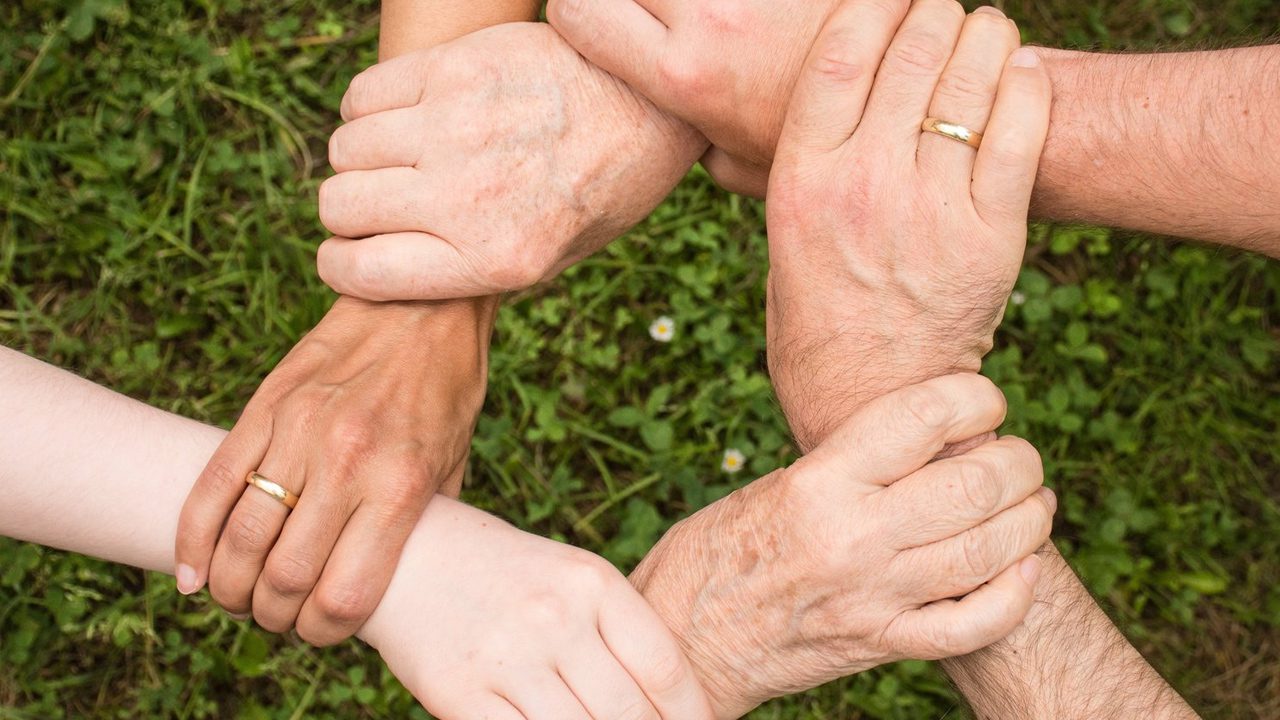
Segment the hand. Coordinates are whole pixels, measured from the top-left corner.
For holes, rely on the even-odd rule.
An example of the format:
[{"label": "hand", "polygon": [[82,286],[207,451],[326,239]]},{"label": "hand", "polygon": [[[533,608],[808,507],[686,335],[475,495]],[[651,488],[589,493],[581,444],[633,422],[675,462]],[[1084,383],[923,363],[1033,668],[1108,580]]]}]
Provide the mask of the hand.
[{"label": "hand", "polygon": [[337,236],[321,246],[318,259],[320,276],[338,292],[374,300],[468,297],[521,289],[551,277],[604,246],[645,217],[668,194],[706,146],[690,127],[667,117],[620,82],[585,61],[545,24],[524,23],[496,26],[427,51],[402,56],[369,69],[354,79],[341,105],[346,123],[330,139],[330,161],[337,173],[320,187],[320,219]]},{"label": "hand", "polygon": [[634,719],[702,720],[712,718],[708,700],[669,630],[623,576],[607,562],[582,550],[524,533],[489,515],[446,498],[435,499],[412,537],[389,590],[360,636],[380,651],[388,666],[430,713],[443,718],[488,718],[492,720],[627,720]]},{"label": "hand", "polygon": [[[403,542],[438,488],[457,494],[472,431],[484,396],[488,344],[496,303],[490,300],[440,306],[421,304],[374,304],[342,297],[318,326],[297,345],[263,383],[194,486],[180,516],[176,553],[179,590],[191,594],[207,580],[214,599],[232,614],[252,613],[260,626],[278,633],[294,627],[303,639],[318,646],[335,643],[354,633],[372,612],[391,577]],[[302,497],[294,511],[244,481],[253,470]]]},{"label": "hand", "polygon": [[[709,172],[727,189],[762,197],[793,86],[814,39],[839,0],[807,0],[803,2],[779,2],[768,0],[623,0],[550,0],[546,11],[551,24],[590,61],[624,81],[666,111],[696,127],[715,145],[702,160]],[[867,4],[905,8],[909,0],[864,0]]]},{"label": "hand", "polygon": [[[904,19],[899,5],[854,0],[839,7],[817,41],[797,88],[770,182],[768,220],[771,267],[767,318],[770,369],[780,401],[800,444],[810,448],[868,398],[929,377],[979,369],[1016,280],[1024,252],[1028,206],[1049,119],[1051,85],[1033,50],[1018,50],[1018,34],[1012,22],[988,7],[968,17],[954,0],[918,0]],[[920,130],[927,115],[986,132],[981,150]]]},{"label": "hand", "polygon": [[1004,398],[990,382],[976,375],[955,375],[906,388],[869,403],[816,450],[791,467],[765,477],[673,527],[644,560],[631,579],[679,638],[721,717],[737,717],[767,699],[799,691],[888,662],[907,658],[934,659],[972,652],[1009,634],[1029,611],[1040,563],[1032,554],[1048,537],[1057,500],[1043,485],[1040,457],[1026,441],[1008,437],[980,446],[965,455],[928,463],[948,443],[993,431],[1004,418]]}]

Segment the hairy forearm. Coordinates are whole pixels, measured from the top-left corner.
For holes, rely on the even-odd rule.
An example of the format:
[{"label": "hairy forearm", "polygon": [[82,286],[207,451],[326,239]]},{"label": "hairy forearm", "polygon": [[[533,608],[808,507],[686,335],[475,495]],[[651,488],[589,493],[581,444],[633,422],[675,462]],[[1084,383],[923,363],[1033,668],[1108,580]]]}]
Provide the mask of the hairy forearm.
[{"label": "hairy forearm", "polygon": [[1091,223],[1204,240],[1280,256],[1280,208],[1274,201],[1275,188],[1280,182],[1280,158],[1274,146],[1280,139],[1280,45],[1219,51],[1157,54],[1109,54],[1043,50],[1054,84],[1054,108],[1049,139],[1041,164],[1033,210],[1036,217]]},{"label": "hairy forearm", "polygon": [[1039,718],[1104,720],[1142,717],[1157,720],[1194,718],[1198,716],[1122,636],[1053,546],[1048,544],[1039,552],[1045,564],[1037,589],[1037,601],[1021,628],[1004,640],[976,653],[943,661],[944,668],[968,700],[977,716],[983,719]]}]

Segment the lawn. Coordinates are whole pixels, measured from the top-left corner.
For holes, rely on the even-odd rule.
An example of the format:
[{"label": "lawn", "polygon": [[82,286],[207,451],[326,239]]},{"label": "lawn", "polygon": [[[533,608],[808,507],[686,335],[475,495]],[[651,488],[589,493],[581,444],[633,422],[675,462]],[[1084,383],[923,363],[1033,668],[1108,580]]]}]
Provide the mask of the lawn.
[{"label": "lawn", "polygon": [[[0,341],[165,409],[229,427],[261,379],[333,301],[314,273],[317,184],[326,176],[325,143],[347,80],[375,58],[376,1],[16,0],[0,9]],[[1280,718],[1280,265],[1255,257],[1145,236],[1088,228],[1035,225],[1018,293],[985,370],[1011,398],[1008,432],[1023,434],[1043,450],[1049,482],[1060,493],[1057,543],[1126,633],[1207,718]],[[644,225],[553,284],[509,299],[498,324],[487,405],[474,444],[466,498],[530,530],[594,549],[628,569],[674,520],[795,457],[763,365],[765,238],[762,205],[722,193],[696,170]],[[179,598],[169,578],[0,540],[0,718],[426,718],[371,651],[353,643],[322,652],[230,620],[204,596]],[[1037,43],[1110,49],[1227,45],[1273,37],[1280,29],[1280,2],[1261,0],[1010,0],[1002,5]],[[908,661],[760,708],[753,719],[966,717],[946,679],[929,664]],[[653,342],[647,328],[660,315],[676,320],[673,342]],[[732,476],[719,469],[727,447],[745,453],[747,470]]]}]

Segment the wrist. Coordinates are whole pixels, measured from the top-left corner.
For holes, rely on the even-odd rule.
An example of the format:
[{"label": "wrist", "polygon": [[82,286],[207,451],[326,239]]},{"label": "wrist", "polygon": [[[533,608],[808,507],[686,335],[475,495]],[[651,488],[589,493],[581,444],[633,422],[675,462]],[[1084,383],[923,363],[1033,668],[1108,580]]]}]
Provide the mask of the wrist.
[{"label": "wrist", "polygon": [[797,345],[771,342],[770,347],[787,347],[785,355],[770,357],[770,370],[782,409],[796,442],[805,453],[815,448],[833,431],[866,403],[890,392],[934,378],[959,373],[977,373],[981,368],[982,357],[990,350],[990,344],[979,341],[964,343],[940,333],[903,333],[900,328],[890,333],[841,330],[825,341],[801,342]]}]

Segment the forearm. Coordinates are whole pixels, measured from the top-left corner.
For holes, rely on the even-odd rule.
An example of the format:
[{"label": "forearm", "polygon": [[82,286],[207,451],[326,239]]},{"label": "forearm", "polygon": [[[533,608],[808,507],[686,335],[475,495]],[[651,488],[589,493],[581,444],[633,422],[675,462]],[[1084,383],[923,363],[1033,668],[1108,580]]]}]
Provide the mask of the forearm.
[{"label": "forearm", "polygon": [[[190,487],[226,433],[221,430],[150,407],[11,350],[0,347],[0,422],[8,429],[0,435],[0,535],[67,550],[150,570],[172,573],[177,518]],[[414,580],[449,562],[449,534],[462,524],[497,523],[494,517],[447,498],[434,498],[405,545],[404,558],[382,602],[404,604],[412,602]],[[395,635],[391,620],[376,612],[358,636],[374,642]]]},{"label": "forearm", "polygon": [[1128,642],[1107,617],[1051,543],[1039,552],[1045,564],[1037,587],[1037,602],[1020,628],[1004,640],[970,655],[943,661],[943,666],[981,719],[1041,718],[1102,720],[1139,717],[1165,720],[1198,716]]},{"label": "forearm", "polygon": [[[379,50],[379,59],[384,60],[413,51],[432,47],[496,24],[536,19],[540,3],[536,0],[439,0],[432,2],[417,0],[384,0],[381,7]],[[470,314],[480,323],[485,337],[490,334],[499,303],[495,296],[424,305],[420,311],[424,315],[447,314]]]},{"label": "forearm", "polygon": [[1280,73],[1280,45],[1219,51],[1158,54],[1109,54],[1043,50],[1053,81],[1055,102],[1049,139],[1040,167],[1033,212],[1036,217],[1083,222],[1205,240],[1280,256],[1280,208],[1274,203],[1274,189],[1280,182],[1280,158],[1273,149],[1280,140],[1280,86],[1274,80]]},{"label": "forearm", "polygon": [[419,0],[384,0],[381,7],[379,50],[380,59],[385,60],[410,52],[441,44],[478,30],[502,23],[535,20],[541,3],[536,0],[436,0],[430,3]]}]

